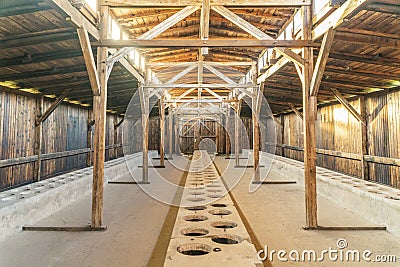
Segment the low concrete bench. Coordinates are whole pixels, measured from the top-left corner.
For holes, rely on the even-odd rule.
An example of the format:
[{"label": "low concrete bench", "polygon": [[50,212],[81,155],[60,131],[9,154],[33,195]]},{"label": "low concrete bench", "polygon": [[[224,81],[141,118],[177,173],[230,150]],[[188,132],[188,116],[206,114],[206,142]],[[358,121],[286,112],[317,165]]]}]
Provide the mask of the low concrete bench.
[{"label": "low concrete bench", "polygon": [[[86,168],[74,171],[41,181],[2,192],[0,192],[0,240],[21,231],[22,225],[32,225],[53,214],[90,193],[92,188],[92,177],[93,167]],[[118,179],[123,175],[129,172],[126,161],[129,161],[129,166],[139,166],[142,162],[142,153],[137,153],[125,157],[109,161],[105,163],[105,182]],[[157,151],[149,151],[149,158],[157,156]]]},{"label": "low concrete bench", "polygon": [[[364,180],[320,167],[317,167],[317,190],[318,194],[345,208],[346,208],[376,224],[386,226],[388,231],[400,237],[400,190],[398,189]],[[298,161],[278,156],[275,156],[272,164],[272,168],[284,176],[296,179],[298,184],[304,185],[304,163]]]}]

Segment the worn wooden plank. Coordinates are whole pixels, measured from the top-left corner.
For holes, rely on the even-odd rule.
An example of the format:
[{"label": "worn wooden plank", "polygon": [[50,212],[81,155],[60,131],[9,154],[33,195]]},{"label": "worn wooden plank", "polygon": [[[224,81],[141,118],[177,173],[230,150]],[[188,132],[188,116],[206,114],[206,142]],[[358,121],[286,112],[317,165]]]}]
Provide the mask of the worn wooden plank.
[{"label": "worn wooden plank", "polygon": [[82,27],[77,29],[79,39],[85,62],[86,67],[93,94],[97,96],[100,95],[100,87],[98,75],[92,50],[88,34],[86,29]]},{"label": "worn wooden plank", "polygon": [[[92,203],[92,219],[91,223],[92,227],[102,227],[103,211],[103,201],[104,179],[105,144],[105,129],[106,121],[105,123],[107,100],[107,68],[106,61],[108,53],[107,48],[99,48],[97,53],[98,57],[98,63],[97,68],[100,84],[100,96],[93,96],[93,113],[95,122],[96,122],[94,134],[94,138],[93,169]],[[109,7],[100,7],[100,23],[101,27],[100,39],[103,40],[107,38],[108,33]]]},{"label": "worn wooden plank", "polygon": [[159,148],[160,154],[160,166],[165,166],[165,161],[164,157],[165,151],[164,153],[165,141],[165,106],[161,99],[160,99],[159,103],[159,107],[160,125],[160,144]]},{"label": "worn wooden plank", "polygon": [[[310,96],[310,84],[313,73],[313,49],[308,47],[302,49],[305,62],[302,72],[304,77],[302,86],[303,88],[303,109],[304,117],[303,121],[304,133],[304,162],[305,184],[306,214],[306,226],[312,228],[317,227],[318,223],[317,218],[317,202],[316,179],[316,133],[315,124],[317,113],[317,96]],[[305,5],[302,9],[302,30],[304,39],[311,39],[312,35],[311,29],[312,27],[312,8]]]},{"label": "worn wooden plank", "polygon": [[[43,127],[41,121],[40,123],[35,125],[34,150],[34,154],[37,155],[37,159],[35,162],[34,173],[33,175],[34,181],[40,181],[41,177],[41,165],[42,167],[41,161],[42,147],[43,131]],[[36,110],[35,114],[37,119],[39,119],[43,116],[42,111],[43,113],[43,104],[44,98],[42,97],[38,97],[36,103]]]},{"label": "worn wooden plank", "polygon": [[313,75],[311,80],[310,91],[310,92],[312,96],[317,96],[318,92],[321,82],[325,69],[326,64],[329,57],[329,53],[332,46],[335,33],[335,32],[331,27],[325,34],[322,43],[316,63],[314,67]]}]

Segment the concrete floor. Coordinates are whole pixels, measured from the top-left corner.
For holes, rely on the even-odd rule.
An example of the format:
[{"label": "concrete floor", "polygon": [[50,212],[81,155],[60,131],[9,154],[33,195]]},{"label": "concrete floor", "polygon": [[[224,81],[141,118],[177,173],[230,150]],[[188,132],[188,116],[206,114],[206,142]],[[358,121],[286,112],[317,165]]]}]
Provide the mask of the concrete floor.
[{"label": "concrete floor", "polygon": [[[252,194],[247,193],[251,176],[251,170],[247,170],[244,176],[232,191],[233,196],[239,204],[250,225],[262,246],[268,246],[268,250],[284,250],[288,253],[292,250],[314,250],[319,252],[330,247],[337,249],[337,240],[343,238],[347,241],[348,245],[347,249],[363,251],[367,249],[372,251],[376,255],[397,255],[397,263],[362,262],[358,263],[348,262],[334,262],[327,260],[320,262],[282,262],[275,258],[272,262],[273,266],[394,266],[400,266],[400,238],[385,231],[306,231],[301,228],[305,223],[305,213],[304,188],[297,184],[275,185],[262,185],[260,189]],[[318,207],[319,225],[324,226],[374,226],[374,224],[352,212],[322,197],[318,197]],[[266,180],[279,180],[284,181],[291,180],[291,177],[283,177],[276,170],[272,169]],[[219,156],[215,162],[222,174],[227,166],[228,161]],[[229,180],[229,174],[224,178]]]},{"label": "concrete floor", "polygon": [[[105,191],[104,223],[109,229],[105,232],[85,232],[75,233],[53,232],[22,232],[0,243],[0,266],[44,266],[147,266],[149,259],[153,266],[157,266],[157,256],[163,252],[156,253],[160,247],[160,240],[168,241],[169,235],[164,222],[171,210],[169,206],[153,199],[146,194],[136,185],[106,185]],[[345,238],[348,243],[348,249],[370,250],[375,254],[393,254],[400,257],[400,238],[384,231],[307,231],[300,229],[304,224],[304,189],[297,185],[264,185],[256,192],[251,194],[247,193],[250,176],[250,171],[246,171],[244,177],[232,193],[261,245],[276,250],[284,249],[288,251],[293,250],[314,249],[318,251],[331,247],[336,249],[336,241],[340,238]],[[40,225],[75,225],[80,226],[90,223],[90,210],[91,196],[85,196],[79,201],[37,224]],[[319,198],[319,225],[372,225],[370,222],[343,208],[323,198]],[[283,263],[274,258],[272,262],[273,266],[399,266],[399,263],[392,264],[333,262],[328,260],[316,263],[297,263],[289,262]],[[168,178],[178,184],[184,173],[167,164],[167,169],[156,169],[169,177]],[[221,172],[228,162],[222,157],[217,157],[216,164]],[[287,180],[291,177],[283,177],[273,170],[267,179]],[[176,156],[175,161],[183,160]],[[128,176],[121,179],[129,180]]]}]

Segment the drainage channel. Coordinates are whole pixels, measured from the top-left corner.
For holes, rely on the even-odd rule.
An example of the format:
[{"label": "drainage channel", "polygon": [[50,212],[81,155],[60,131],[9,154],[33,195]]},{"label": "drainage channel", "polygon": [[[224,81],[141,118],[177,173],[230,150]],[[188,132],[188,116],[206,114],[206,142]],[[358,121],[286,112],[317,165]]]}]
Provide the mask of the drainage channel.
[{"label": "drainage channel", "polygon": [[210,157],[206,151],[195,151],[193,156],[182,197],[181,203],[172,233],[165,260],[164,267],[188,266],[209,266],[263,266],[262,262],[257,259],[257,253],[243,222]]}]

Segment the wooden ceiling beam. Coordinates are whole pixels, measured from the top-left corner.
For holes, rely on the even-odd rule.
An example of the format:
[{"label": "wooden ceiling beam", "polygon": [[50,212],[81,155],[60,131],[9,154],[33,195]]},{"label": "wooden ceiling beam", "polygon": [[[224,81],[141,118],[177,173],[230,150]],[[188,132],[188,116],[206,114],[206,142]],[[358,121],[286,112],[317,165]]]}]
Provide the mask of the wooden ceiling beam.
[{"label": "wooden ceiling beam", "polygon": [[338,31],[335,36],[335,40],[336,40],[359,44],[364,45],[369,45],[367,46],[373,45],[381,47],[391,48],[396,49],[400,49],[400,37],[392,38],[381,36],[371,35],[362,33],[350,32]]},{"label": "wooden ceiling beam", "polygon": [[[145,30],[152,27],[156,26],[159,22],[146,23],[144,24],[140,23],[134,24],[130,21],[126,19],[120,24],[129,28],[129,30],[136,30],[141,29]],[[267,24],[254,22],[250,22],[254,25],[265,30],[271,30],[278,31],[281,27],[277,25]],[[215,27],[215,22],[228,23],[232,23],[227,20],[221,17],[214,16],[210,16],[211,27]],[[198,17],[197,17],[190,16],[182,20],[182,22],[198,22],[200,21]],[[180,27],[182,27],[178,25],[174,26],[169,29],[174,29]],[[134,17],[133,16],[132,21],[136,18]],[[140,18],[141,23],[142,22],[142,18]]]},{"label": "wooden ceiling beam", "polygon": [[[267,20],[274,19],[283,20],[288,19],[291,17],[291,13],[290,15],[288,14],[284,15],[272,14],[267,13],[265,14],[260,14],[253,12],[255,11],[241,10],[236,10],[238,9],[232,11],[238,15],[253,17],[260,19]],[[256,22],[250,22],[253,24]],[[259,23],[257,24],[261,24],[263,23]]]},{"label": "wooden ceiling beam", "polygon": [[399,15],[400,13],[400,7],[397,1],[397,4],[379,3],[373,3],[367,6],[365,9],[370,11],[386,13],[390,14]]},{"label": "wooden ceiling beam", "polygon": [[373,79],[386,80],[396,80],[398,79],[396,74],[391,74],[387,72],[386,73],[371,71],[363,71],[355,70],[350,68],[348,69],[344,69],[343,67],[335,66],[330,65],[325,68],[325,72],[328,74],[331,73],[336,74],[340,74],[353,76],[364,77]]},{"label": "wooden ceiling beam", "polygon": [[0,68],[3,67],[22,66],[31,64],[44,63],[57,60],[62,60],[75,58],[82,57],[82,51],[78,50],[62,50],[53,52],[37,54],[27,54],[23,56],[16,57],[4,59],[1,60],[0,64]]},{"label": "wooden ceiling beam", "polygon": [[[146,0],[137,1],[133,0],[99,0],[99,4],[112,7],[133,7],[144,8],[148,7],[153,8],[159,7],[163,8],[170,7],[182,7],[192,5],[201,5],[203,0],[158,0],[160,1]],[[211,0],[210,3],[212,5],[220,5],[232,7],[297,7],[305,5],[311,5],[311,0],[254,0],[250,1],[242,0]]]},{"label": "wooden ceiling beam", "polygon": [[13,6],[3,7],[0,10],[0,18],[3,17],[9,17],[18,15],[29,14],[38,12],[47,11],[51,9],[51,7],[47,6],[45,2],[36,2],[38,3],[33,3],[22,5],[17,5]]},{"label": "wooden ceiling beam", "polygon": [[58,75],[63,74],[68,74],[75,73],[86,72],[86,70],[85,66],[75,66],[73,67],[55,68],[43,70],[26,72],[1,75],[0,78],[1,81],[6,81],[23,80],[33,78],[38,78],[42,77]]},{"label": "wooden ceiling beam", "polygon": [[7,49],[14,49],[18,47],[34,46],[37,45],[54,43],[62,41],[75,40],[77,36],[76,30],[71,28],[63,28],[65,29],[49,30],[39,32],[35,32],[30,34],[24,34],[20,36],[16,35],[12,36],[6,36],[7,40],[0,40],[0,50]]},{"label": "wooden ceiling beam", "polygon": [[[341,60],[345,61],[362,63],[375,65],[379,65],[393,67],[400,67],[400,59],[385,57],[370,55],[357,54],[341,51],[330,52],[330,58]],[[316,54],[318,54],[318,51],[315,51]]]},{"label": "wooden ceiling beam", "polygon": [[224,47],[228,48],[233,47],[255,47],[259,48],[276,47],[290,47],[295,48],[311,46],[319,46],[318,44],[308,40],[256,40],[252,39],[244,40],[229,39],[221,40],[196,40],[188,39],[184,40],[178,39],[156,40],[155,39],[151,40],[113,40],[110,39],[94,44],[101,47],[118,48],[124,47],[153,48],[159,48],[163,47],[176,48],[183,48],[220,47]]}]

